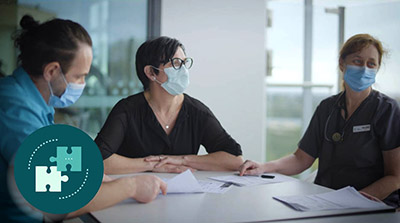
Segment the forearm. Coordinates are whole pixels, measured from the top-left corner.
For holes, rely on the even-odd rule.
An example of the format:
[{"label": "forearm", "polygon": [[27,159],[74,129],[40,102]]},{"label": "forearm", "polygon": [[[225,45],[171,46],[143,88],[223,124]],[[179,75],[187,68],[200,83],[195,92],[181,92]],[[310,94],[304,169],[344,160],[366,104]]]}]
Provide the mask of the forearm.
[{"label": "forearm", "polygon": [[204,155],[188,155],[184,156],[184,165],[198,170],[221,171],[231,171],[238,170],[239,166],[244,162],[242,156],[235,156],[226,152],[220,151]]},{"label": "forearm", "polygon": [[381,200],[385,199],[389,195],[396,190],[400,188],[400,147],[391,150],[383,151],[384,165],[384,176],[370,185],[360,190],[371,195]]},{"label": "forearm", "polygon": [[108,182],[104,182],[101,186],[95,197],[88,204],[82,208],[74,212],[71,213],[66,217],[71,218],[87,213],[107,208],[120,202],[130,197],[134,190],[133,181],[129,178],[121,178]]},{"label": "forearm", "polygon": [[286,156],[277,160],[271,161],[264,164],[264,168],[265,172],[277,172],[286,175],[294,175],[298,174],[302,172],[311,166],[315,159],[304,152],[300,149],[299,149],[294,153]]},{"label": "forearm", "polygon": [[122,156],[117,154],[113,154],[108,158],[104,160],[104,164],[105,174],[122,174],[131,173],[142,172],[152,170],[152,164],[149,162],[145,162],[143,158],[130,158]]},{"label": "forearm", "polygon": [[381,200],[382,200],[389,196],[391,193],[400,188],[400,180],[399,176],[388,175],[376,181],[370,185],[362,189],[361,191],[365,192]]},{"label": "forearm", "polygon": [[265,172],[275,172],[280,173],[286,175],[293,175],[301,173],[303,171],[299,164],[299,162],[297,158],[292,154],[288,155],[288,156],[281,158],[277,160],[271,161],[264,164],[264,168]]}]

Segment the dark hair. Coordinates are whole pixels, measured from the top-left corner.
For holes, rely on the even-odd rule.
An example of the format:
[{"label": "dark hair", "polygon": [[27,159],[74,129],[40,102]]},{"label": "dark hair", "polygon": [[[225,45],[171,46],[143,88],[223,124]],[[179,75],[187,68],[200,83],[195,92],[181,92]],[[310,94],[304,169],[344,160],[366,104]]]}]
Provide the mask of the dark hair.
[{"label": "dark hair", "polygon": [[58,62],[60,65],[63,73],[66,73],[71,65],[77,51],[79,47],[79,43],[85,43],[92,47],[92,41],[86,30],[79,24],[70,20],[54,19],[41,24],[33,19],[33,17],[29,15],[24,15],[20,22],[22,29],[16,33],[14,37],[15,45],[20,51],[18,59],[22,66],[29,75],[36,76],[43,75],[44,66],[51,62]]},{"label": "dark hair", "polygon": [[[144,71],[144,66],[151,65],[158,68],[161,64],[165,64],[169,62],[177,51],[178,47],[181,47],[185,54],[185,50],[183,44],[176,39],[168,37],[163,36],[152,40],[148,40],[141,45],[138,49],[136,55],[136,60],[135,62],[137,75],[144,87],[144,90],[147,90],[149,87],[149,80]],[[158,74],[158,70],[154,69],[154,73]]]}]

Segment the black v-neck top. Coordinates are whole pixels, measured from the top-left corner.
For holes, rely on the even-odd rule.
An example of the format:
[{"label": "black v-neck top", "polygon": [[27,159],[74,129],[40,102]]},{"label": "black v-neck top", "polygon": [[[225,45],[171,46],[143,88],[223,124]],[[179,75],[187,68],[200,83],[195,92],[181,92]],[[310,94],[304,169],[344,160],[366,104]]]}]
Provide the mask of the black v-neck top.
[{"label": "black v-neck top", "polygon": [[166,134],[145,98],[142,92],[121,100],[116,104],[110,113],[103,127],[96,137],[95,141],[102,153],[103,160],[115,153],[126,157],[135,158],[145,157],[151,155],[180,155],[197,154],[202,144],[208,153],[223,151],[237,156],[242,154],[240,146],[224,129],[208,107],[196,99],[184,94],[184,100],[175,124],[170,134]]},{"label": "black v-neck top", "polygon": [[[341,114],[341,109],[345,109],[345,97],[341,93],[323,100],[317,108],[305,133],[298,146],[306,153],[315,158],[319,158],[319,165],[315,183],[321,185],[334,189],[338,189],[347,186],[353,186],[359,190],[371,184],[384,176],[384,168],[382,152],[394,149],[400,146],[400,109],[398,103],[393,99],[373,89],[370,94],[346,121]],[[344,134],[342,142],[334,142],[331,137],[336,133]]]}]

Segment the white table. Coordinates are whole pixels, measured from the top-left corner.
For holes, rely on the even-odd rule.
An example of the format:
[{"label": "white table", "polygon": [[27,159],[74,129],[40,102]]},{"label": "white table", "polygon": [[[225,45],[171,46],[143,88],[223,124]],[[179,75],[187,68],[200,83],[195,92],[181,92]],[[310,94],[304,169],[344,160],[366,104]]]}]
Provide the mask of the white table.
[{"label": "white table", "polygon": [[[338,215],[357,214],[392,211],[392,208],[384,208],[380,210],[364,209],[355,209],[309,212],[302,212],[296,211],[273,199],[272,196],[279,195],[290,195],[313,194],[331,191],[331,189],[297,180],[288,182],[255,186],[247,187],[237,187],[233,186],[230,190],[223,194],[212,194],[208,193],[194,194],[169,194],[165,196],[161,195],[150,203],[146,204],[137,203],[135,200],[129,199],[110,208],[91,213],[97,220],[103,222],[200,222],[246,222],[269,221],[279,221],[283,220],[296,219],[300,222],[304,219],[311,220],[316,217],[320,220],[336,219]],[[206,179],[211,176],[229,175],[233,172],[220,172],[198,171],[194,173],[197,179]],[[142,174],[153,174],[163,178],[172,178],[176,174],[139,173]],[[370,216],[378,216],[376,213]],[[330,217],[324,219],[318,217]],[[371,215],[361,215],[366,217]]]},{"label": "white table", "polygon": [[391,212],[389,213],[380,213],[364,214],[354,215],[340,216],[322,217],[302,219],[276,221],[272,222],[285,223],[400,223],[400,213],[398,212]]}]

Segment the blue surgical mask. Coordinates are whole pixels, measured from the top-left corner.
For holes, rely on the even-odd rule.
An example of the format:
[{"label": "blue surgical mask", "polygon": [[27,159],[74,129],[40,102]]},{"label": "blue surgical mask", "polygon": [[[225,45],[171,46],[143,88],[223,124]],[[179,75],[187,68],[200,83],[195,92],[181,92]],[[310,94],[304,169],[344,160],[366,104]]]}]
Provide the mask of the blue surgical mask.
[{"label": "blue surgical mask", "polygon": [[62,108],[67,107],[71,105],[77,101],[81,95],[86,85],[86,83],[82,84],[68,83],[65,78],[63,74],[64,73],[61,73],[64,81],[66,84],[66,88],[63,94],[59,97],[53,94],[53,91],[49,81],[48,83],[50,92],[50,96],[48,104],[56,108]]},{"label": "blue surgical mask", "polygon": [[344,80],[353,91],[358,92],[362,91],[366,89],[372,85],[375,81],[376,73],[377,73],[377,69],[368,68],[364,66],[360,66],[348,65],[347,64],[346,69],[344,76]]},{"label": "blue surgical mask", "polygon": [[190,82],[189,79],[189,71],[185,66],[181,66],[181,68],[177,70],[172,67],[166,68],[164,70],[168,78],[167,82],[162,83],[157,80],[155,76],[154,75],[154,80],[162,86],[169,94],[174,95],[178,95],[183,93],[188,86]]}]

